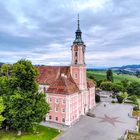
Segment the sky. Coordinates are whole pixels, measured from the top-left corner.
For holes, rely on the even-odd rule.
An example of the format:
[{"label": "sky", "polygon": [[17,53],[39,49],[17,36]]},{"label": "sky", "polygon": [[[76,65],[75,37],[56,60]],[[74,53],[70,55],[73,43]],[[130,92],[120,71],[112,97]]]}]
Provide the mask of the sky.
[{"label": "sky", "polygon": [[82,33],[82,38],[86,46],[86,61],[87,67],[92,68],[120,66],[124,65],[133,64],[140,64],[140,0],[0,0],[0,62],[10,63],[14,63],[20,59],[27,59],[32,60],[33,64],[56,65],[70,65],[71,61],[71,46],[73,43],[75,36],[75,32],[77,28],[77,15],[79,12],[80,18],[80,26]]}]

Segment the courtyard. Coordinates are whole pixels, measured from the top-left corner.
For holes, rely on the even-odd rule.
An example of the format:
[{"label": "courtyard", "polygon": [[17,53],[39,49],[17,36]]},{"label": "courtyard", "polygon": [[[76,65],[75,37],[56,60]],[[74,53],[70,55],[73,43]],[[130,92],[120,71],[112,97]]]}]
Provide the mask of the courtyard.
[{"label": "courtyard", "polygon": [[[91,111],[91,112],[95,114],[96,117],[94,118],[87,116],[83,116],[79,119],[81,120],[75,124],[75,125],[68,129],[58,137],[55,139],[60,140],[103,140],[117,140],[122,136],[123,136],[126,130],[135,130],[137,120],[133,118],[129,117],[129,115],[128,115],[131,111],[133,107],[131,106],[133,105],[125,104],[113,104],[109,102],[102,102],[96,106],[96,108]],[[106,103],[106,107],[105,105]]]}]

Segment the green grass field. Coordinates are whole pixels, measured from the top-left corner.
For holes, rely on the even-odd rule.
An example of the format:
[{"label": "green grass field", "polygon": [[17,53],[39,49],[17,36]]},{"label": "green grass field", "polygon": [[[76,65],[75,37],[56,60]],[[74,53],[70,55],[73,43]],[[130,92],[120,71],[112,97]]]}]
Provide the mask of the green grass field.
[{"label": "green grass field", "polygon": [[[130,81],[133,81],[140,82],[140,78],[138,78],[134,76],[124,74],[118,75],[114,72],[113,75],[114,81],[116,82],[126,79]],[[93,75],[94,77],[97,81],[106,79],[106,71],[87,71],[87,75]]]},{"label": "green grass field", "polygon": [[0,140],[51,140],[56,137],[59,133],[58,130],[50,128],[44,126],[40,126],[38,128],[38,132],[40,133],[36,134],[28,133],[24,133],[20,136],[18,136],[17,137],[16,132],[10,132],[12,131],[6,132],[2,130],[0,130]]}]

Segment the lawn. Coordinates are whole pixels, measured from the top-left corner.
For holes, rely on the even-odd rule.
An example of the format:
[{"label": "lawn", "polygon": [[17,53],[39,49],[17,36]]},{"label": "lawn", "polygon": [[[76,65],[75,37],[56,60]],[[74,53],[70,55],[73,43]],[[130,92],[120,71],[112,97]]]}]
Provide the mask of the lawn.
[{"label": "lawn", "polygon": [[[134,76],[123,74],[117,75],[114,71],[113,75],[114,81],[117,82],[122,80],[127,79],[130,81],[133,81],[140,82],[140,78],[138,78]],[[94,77],[97,81],[106,79],[106,71],[87,71],[87,75],[93,75]]]},{"label": "lawn", "polygon": [[17,137],[16,132],[12,132],[10,131],[11,132],[6,132],[3,130],[0,131],[0,140],[51,140],[56,137],[59,133],[58,130],[51,128],[50,128],[43,126],[39,126],[37,132],[40,132],[37,134],[28,133],[24,133],[20,136],[18,136]]}]

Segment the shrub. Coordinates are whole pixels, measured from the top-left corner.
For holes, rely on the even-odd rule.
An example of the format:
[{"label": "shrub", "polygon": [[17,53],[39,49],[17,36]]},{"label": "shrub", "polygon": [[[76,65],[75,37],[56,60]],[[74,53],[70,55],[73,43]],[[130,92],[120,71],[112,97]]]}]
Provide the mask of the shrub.
[{"label": "shrub", "polygon": [[133,95],[140,95],[140,83],[136,82],[131,82],[127,89],[128,94]]},{"label": "shrub", "polygon": [[133,102],[133,104],[138,105],[137,96],[133,95],[127,98],[129,99],[129,100]]},{"label": "shrub", "polygon": [[115,99],[117,97],[114,95],[112,95],[112,98]]},{"label": "shrub", "polygon": [[102,82],[100,86],[101,89],[107,91],[111,91],[112,89],[112,82],[106,81],[107,82]]},{"label": "shrub", "polygon": [[127,92],[121,92],[121,93],[117,95],[117,99],[119,103],[123,103],[124,101],[128,96]]},{"label": "shrub", "polygon": [[138,111],[139,110],[139,106],[137,105],[133,107],[134,112],[135,111]]},{"label": "shrub", "polygon": [[123,87],[122,83],[112,83],[111,90],[115,93],[117,93],[121,91],[124,91],[124,87]]},{"label": "shrub", "polygon": [[113,100],[110,102],[115,103],[115,101]]}]

